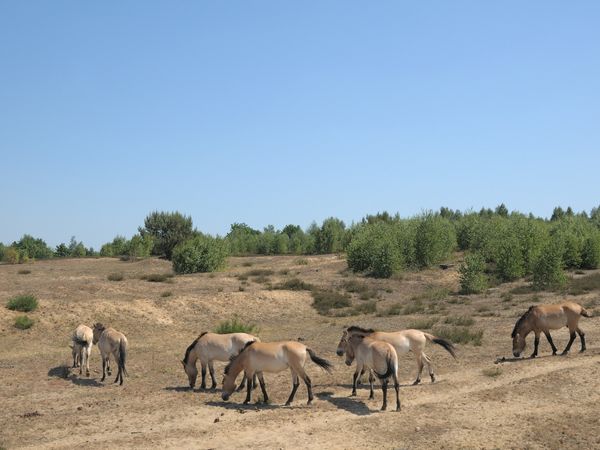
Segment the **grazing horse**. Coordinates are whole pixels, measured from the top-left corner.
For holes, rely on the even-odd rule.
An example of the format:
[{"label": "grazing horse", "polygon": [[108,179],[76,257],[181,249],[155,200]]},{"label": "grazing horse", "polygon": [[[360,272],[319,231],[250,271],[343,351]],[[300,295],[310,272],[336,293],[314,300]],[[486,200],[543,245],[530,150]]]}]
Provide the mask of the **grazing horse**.
[{"label": "grazing horse", "polygon": [[90,376],[89,363],[89,359],[93,343],[93,330],[86,325],[80,324],[73,333],[72,338],[72,345],[73,367],[74,368],[79,366],[80,370],[79,373],[82,374],[82,371],[84,364],[86,369],[86,376]]},{"label": "grazing horse", "polygon": [[554,330],[565,326],[569,328],[570,336],[569,341],[561,355],[566,355],[569,351],[577,333],[579,335],[581,343],[581,352],[586,351],[585,335],[578,325],[580,317],[592,317],[580,304],[572,302],[566,302],[561,304],[555,304],[531,306],[517,321],[511,335],[513,342],[513,355],[518,358],[526,346],[526,336],[533,331],[535,335],[534,344],[534,350],[530,358],[536,358],[538,351],[540,333],[544,333],[552,349],[552,354],[556,356],[557,350],[554,344],[551,336],[548,330]]},{"label": "grazing horse", "polygon": [[[220,334],[204,332],[190,344],[186,350],[184,358],[181,362],[188,377],[190,388],[194,389],[198,373],[196,363],[199,358],[201,365],[201,390],[206,388],[206,369],[208,365],[212,383],[211,389],[215,389],[217,385],[214,372],[213,361],[229,361],[231,357],[236,356],[244,347],[248,342],[255,341],[260,342],[259,338],[246,333],[236,333]],[[239,389],[243,389],[246,378],[245,376],[240,385]]]},{"label": "grazing horse", "polygon": [[225,369],[225,377],[223,381],[222,399],[227,401],[235,387],[235,379],[241,371],[245,371],[248,382],[245,404],[250,402],[254,374],[257,374],[265,402],[269,401],[265,387],[263,372],[277,373],[289,368],[291,372],[293,385],[291,393],[285,405],[290,405],[293,400],[299,385],[299,376],[305,382],[308,392],[308,404],[310,405],[313,399],[311,380],[306,373],[304,367],[308,355],[313,362],[330,373],[332,366],[328,361],[317,356],[312,349],[301,343],[293,341],[285,341],[272,343],[254,342],[249,342],[237,356],[233,357]]},{"label": "grazing horse", "polygon": [[[350,336],[355,334],[365,336],[391,344],[398,355],[407,353],[411,351],[414,353],[417,365],[417,376],[413,384],[419,384],[421,380],[421,373],[425,363],[427,366],[432,383],[435,381],[435,375],[431,364],[431,360],[424,352],[425,345],[429,341],[440,345],[456,359],[455,348],[451,342],[419,330],[411,329],[393,332],[382,332],[371,329],[366,329],[356,326],[349,326],[345,332]],[[344,355],[344,347],[341,340],[336,352],[338,356]]]},{"label": "grazing horse", "polygon": [[123,385],[123,375],[128,375],[125,367],[128,342],[126,336],[112,328],[106,328],[100,322],[93,325],[93,342],[97,344],[101,354],[102,364],[102,376],[101,381],[105,381],[106,372],[111,375],[109,359],[112,355],[118,367],[118,373],[113,383],[120,381],[119,385]]},{"label": "grazing horse", "polygon": [[364,369],[369,369],[370,394],[369,399],[374,399],[373,384],[373,371],[382,382],[383,402],[381,410],[387,409],[387,388],[390,376],[393,379],[396,396],[396,411],[400,411],[399,386],[397,375],[398,367],[398,356],[393,346],[387,342],[376,340],[368,336],[358,334],[350,335],[345,331],[342,338],[345,349],[346,357],[346,363],[349,367],[355,359],[357,363],[356,370],[353,376],[353,385],[352,396],[356,396],[356,389],[357,379]]}]

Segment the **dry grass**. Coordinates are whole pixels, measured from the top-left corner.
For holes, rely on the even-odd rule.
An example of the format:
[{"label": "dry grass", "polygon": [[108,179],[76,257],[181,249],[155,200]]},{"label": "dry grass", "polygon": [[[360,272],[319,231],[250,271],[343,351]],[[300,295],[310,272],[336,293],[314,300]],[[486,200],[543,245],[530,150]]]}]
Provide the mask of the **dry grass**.
[{"label": "dry grass", "polygon": [[107,279],[110,281],[116,282],[121,281],[124,279],[124,274],[119,272],[120,273],[115,273],[108,274]]},{"label": "dry grass", "polygon": [[570,280],[569,284],[567,289],[569,294],[574,295],[582,295],[596,290],[600,290],[600,273],[593,273],[593,274],[579,278],[574,278]]}]

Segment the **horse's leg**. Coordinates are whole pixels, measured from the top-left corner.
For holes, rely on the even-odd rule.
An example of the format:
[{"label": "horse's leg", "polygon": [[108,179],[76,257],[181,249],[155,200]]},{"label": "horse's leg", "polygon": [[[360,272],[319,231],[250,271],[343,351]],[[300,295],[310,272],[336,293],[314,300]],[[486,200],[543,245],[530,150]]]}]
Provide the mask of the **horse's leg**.
[{"label": "horse's leg", "polygon": [[206,389],[206,369],[207,365],[206,362],[201,361],[201,384],[200,388],[202,389]]},{"label": "horse's leg", "polygon": [[258,378],[260,385],[261,391],[262,389],[264,403],[267,403],[268,401],[268,396],[264,379],[262,371],[258,373]]},{"label": "horse's leg", "polygon": [[351,396],[355,396],[357,395],[356,391],[357,383],[361,370],[362,369],[357,366],[357,368],[353,376],[352,391]]},{"label": "horse's leg", "polygon": [[311,404],[313,400],[312,383],[310,378],[307,374],[302,366],[298,366],[296,369],[298,374],[302,378],[306,385],[308,394],[308,400],[307,404],[309,405]]},{"label": "horse's leg", "polygon": [[297,390],[299,386],[299,379],[297,374],[292,370],[292,381],[293,385],[291,393],[285,405],[289,406],[293,400]]},{"label": "horse's leg", "polygon": [[244,402],[244,404],[248,404],[251,400],[252,387],[253,381],[251,376],[247,376],[247,393],[246,398]]},{"label": "horse's leg", "polygon": [[91,354],[91,346],[90,344],[87,348],[86,353],[86,376],[89,377],[90,375],[89,362]]},{"label": "horse's leg", "polygon": [[238,392],[244,389],[246,382],[247,377],[245,371],[241,382],[237,389]]},{"label": "horse's leg", "polygon": [[105,380],[106,372],[105,374],[106,366],[106,359],[103,354],[102,356],[101,354],[102,364],[102,377],[100,381],[102,382]]},{"label": "horse's leg", "polygon": [[113,374],[112,373],[110,366],[110,359],[108,355],[106,358],[106,363],[107,373],[109,376]]},{"label": "horse's leg", "polygon": [[540,332],[538,331],[534,331],[535,335],[534,342],[534,350],[530,357],[533,358],[537,357],[539,344],[540,336]]},{"label": "horse's leg", "polygon": [[382,382],[383,400],[383,404],[381,410],[386,410],[387,406],[387,390],[388,380],[387,378]]},{"label": "horse's leg", "polygon": [[79,371],[80,375],[82,375],[83,367],[83,362],[84,350],[85,352],[84,347],[80,346],[79,349]]},{"label": "horse's leg", "polygon": [[417,365],[417,376],[414,382],[413,381],[413,385],[416,385],[420,383],[421,379],[421,373],[423,368],[422,353],[419,353],[415,352],[415,354]]},{"label": "horse's leg", "polygon": [[73,364],[72,368],[76,368],[77,366],[77,353],[78,353],[75,348],[75,344],[73,345],[72,354],[73,360]]},{"label": "horse's leg", "polygon": [[113,354],[113,356],[116,362],[118,368],[116,377],[114,381],[114,383],[117,383],[120,379],[122,385],[122,367],[121,365],[119,356],[116,351]]},{"label": "horse's leg", "polygon": [[256,372],[253,377],[253,389],[256,389],[258,385],[257,381],[257,377]]},{"label": "horse's leg", "polygon": [[360,373],[358,378],[357,383],[358,385],[362,385],[362,378],[364,374],[366,369],[364,368],[363,368]]},{"label": "horse's leg", "polygon": [[435,376],[431,362],[431,359],[424,353],[422,353],[423,357],[424,360],[427,367],[430,378],[432,383],[436,382],[435,381]]},{"label": "horse's leg", "polygon": [[215,377],[213,361],[212,360],[208,362],[208,366],[210,375],[212,381],[211,390],[215,389],[217,385],[217,382]]},{"label": "horse's leg", "polygon": [[586,350],[585,337],[585,333],[578,327],[576,330],[580,338],[581,344],[581,348],[580,352],[584,352]]},{"label": "horse's leg", "polygon": [[570,338],[568,343],[561,355],[565,355],[568,354],[572,344],[576,337],[576,333],[574,330],[570,330]]},{"label": "horse's leg", "polygon": [[373,386],[374,378],[372,370],[369,370],[369,374],[370,392],[369,399],[374,399],[374,391]]},{"label": "horse's leg", "polygon": [[396,411],[400,411],[401,407],[400,405],[399,394],[399,386],[398,379],[397,375],[394,375],[394,386],[396,397]]},{"label": "horse's leg", "polygon": [[548,330],[547,329],[544,333],[548,341],[551,346],[553,355],[556,355],[557,351],[557,349],[553,342],[552,338]]}]

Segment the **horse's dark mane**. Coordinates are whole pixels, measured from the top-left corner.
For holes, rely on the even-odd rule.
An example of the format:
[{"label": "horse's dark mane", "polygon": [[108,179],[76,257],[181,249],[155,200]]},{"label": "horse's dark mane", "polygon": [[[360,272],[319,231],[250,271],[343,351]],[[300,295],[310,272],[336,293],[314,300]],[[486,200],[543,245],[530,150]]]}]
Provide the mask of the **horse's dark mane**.
[{"label": "horse's dark mane", "polygon": [[376,331],[373,329],[367,329],[357,326],[354,325],[347,328],[348,333],[349,332],[356,332],[368,334],[374,333]]},{"label": "horse's dark mane", "polygon": [[228,374],[233,363],[249,346],[253,345],[253,344],[257,341],[253,340],[247,342],[237,355],[235,355],[231,356],[229,362],[226,366],[224,370],[225,375],[227,375]]},{"label": "horse's dark mane", "polygon": [[187,348],[185,354],[185,356],[183,361],[186,365],[188,362],[189,354],[190,354],[192,350],[199,340],[201,338],[206,334],[208,333],[206,332],[202,332]]},{"label": "horse's dark mane", "polygon": [[518,331],[521,326],[529,316],[533,310],[535,306],[530,306],[528,310],[518,319],[511,334],[511,338],[515,337]]}]

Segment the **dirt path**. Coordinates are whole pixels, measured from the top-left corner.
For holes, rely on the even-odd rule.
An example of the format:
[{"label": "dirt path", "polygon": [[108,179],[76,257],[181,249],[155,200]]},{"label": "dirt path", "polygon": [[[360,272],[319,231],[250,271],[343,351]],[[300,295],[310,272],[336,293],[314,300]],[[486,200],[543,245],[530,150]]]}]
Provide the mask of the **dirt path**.
[{"label": "dirt path", "polygon": [[[355,398],[349,397],[352,371],[334,354],[342,327],[354,323],[385,329],[400,329],[432,314],[385,316],[322,317],[314,311],[309,293],[269,290],[263,283],[247,282],[240,291],[240,275],[258,267],[273,270],[272,283],[292,275],[318,285],[337,286],[348,278],[342,260],[328,255],[300,264],[294,257],[233,259],[228,270],[220,274],[179,277],[171,284],[140,281],[139,275],[169,271],[167,262],[155,260],[127,263],[109,259],[36,262],[30,275],[18,275],[16,266],[0,266],[0,299],[31,291],[41,300],[39,310],[30,314],[37,323],[30,330],[20,331],[11,326],[17,314],[0,307],[0,448],[246,448],[251,447],[274,448],[600,448],[600,343],[599,318],[583,319],[581,325],[587,334],[588,351],[584,354],[574,352],[567,357],[551,356],[544,342],[539,359],[493,364],[496,357],[510,354],[510,332],[518,314],[526,309],[530,296],[515,296],[509,303],[499,297],[512,287],[508,285],[488,296],[472,297],[467,301],[445,300],[435,316],[464,315],[475,317],[475,327],[485,329],[483,346],[459,345],[459,361],[455,361],[440,347],[428,347],[439,382],[407,385],[414,377],[414,361],[409,355],[401,356],[402,412],[380,412],[381,390],[376,391],[375,400],[367,400],[368,390],[363,387]],[[306,367],[313,380],[316,399],[312,406],[306,406],[306,390],[302,385],[291,408],[283,406],[291,387],[289,373],[265,375],[272,404],[240,405],[245,394],[237,393],[227,402],[221,401],[219,392],[191,392],[179,362],[186,347],[201,330],[213,329],[219,321],[234,314],[259,325],[262,340],[302,339],[336,367],[330,376],[310,362]],[[92,352],[92,375],[88,380],[61,368],[70,359],[69,335],[79,322],[103,321],[125,331],[132,345],[124,387],[100,382],[98,349]],[[452,288],[455,280],[449,271],[405,275],[404,280],[366,280],[381,292],[377,309],[395,301],[409,301],[413,295],[441,282]],[[568,338],[566,331],[554,332],[556,346],[562,349]],[[124,272],[125,281],[108,282],[108,273]],[[596,301],[599,292],[594,292],[574,301]],[[538,300],[560,301],[564,298],[546,294]],[[499,368],[497,376],[487,370]]]}]

